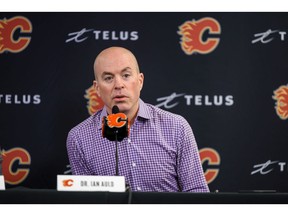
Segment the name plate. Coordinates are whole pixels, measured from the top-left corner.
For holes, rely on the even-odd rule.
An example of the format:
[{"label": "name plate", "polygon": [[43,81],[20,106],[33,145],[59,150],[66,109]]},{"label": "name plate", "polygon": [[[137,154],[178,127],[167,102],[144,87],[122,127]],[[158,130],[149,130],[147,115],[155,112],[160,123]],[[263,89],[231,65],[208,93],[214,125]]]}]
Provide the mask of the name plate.
[{"label": "name plate", "polygon": [[57,175],[57,190],[60,191],[98,191],[119,192],[125,192],[125,180],[124,176],[94,176],[72,175]]},{"label": "name plate", "polygon": [[0,190],[5,190],[5,183],[4,176],[2,175],[0,175]]}]

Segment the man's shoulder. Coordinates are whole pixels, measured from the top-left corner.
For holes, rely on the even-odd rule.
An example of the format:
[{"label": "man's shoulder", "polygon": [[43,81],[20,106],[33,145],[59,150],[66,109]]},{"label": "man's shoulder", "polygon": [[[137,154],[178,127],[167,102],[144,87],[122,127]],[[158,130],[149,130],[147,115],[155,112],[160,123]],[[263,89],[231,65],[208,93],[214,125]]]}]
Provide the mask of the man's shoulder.
[{"label": "man's shoulder", "polygon": [[156,118],[165,119],[170,121],[179,122],[187,122],[185,118],[182,115],[171,112],[163,109],[151,104],[147,103],[146,104],[148,109],[152,116],[152,118]]},{"label": "man's shoulder", "polygon": [[171,112],[158,107],[150,104],[146,104],[150,114],[150,121],[154,123],[160,127],[166,130],[169,129],[169,130],[178,131],[181,135],[183,132],[185,133],[192,130],[192,128],[188,121],[182,116],[182,115]]}]

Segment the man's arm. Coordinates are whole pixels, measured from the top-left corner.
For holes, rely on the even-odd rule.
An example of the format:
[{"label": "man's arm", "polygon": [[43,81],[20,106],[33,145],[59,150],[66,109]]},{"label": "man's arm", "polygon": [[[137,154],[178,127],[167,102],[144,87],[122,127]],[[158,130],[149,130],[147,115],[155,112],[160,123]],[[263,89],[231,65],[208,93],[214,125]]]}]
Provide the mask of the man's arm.
[{"label": "man's arm", "polygon": [[204,174],[197,145],[192,129],[186,120],[183,118],[182,126],[180,128],[178,139],[178,149],[177,168],[179,180],[179,184],[183,192],[209,192],[209,190]]}]

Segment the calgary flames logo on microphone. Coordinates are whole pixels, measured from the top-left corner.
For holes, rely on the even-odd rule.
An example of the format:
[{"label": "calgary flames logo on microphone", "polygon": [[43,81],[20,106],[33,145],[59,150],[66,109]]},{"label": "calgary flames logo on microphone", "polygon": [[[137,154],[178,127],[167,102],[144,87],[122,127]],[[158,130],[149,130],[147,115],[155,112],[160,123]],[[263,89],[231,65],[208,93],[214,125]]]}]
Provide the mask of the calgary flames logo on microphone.
[{"label": "calgary flames logo on microphone", "polygon": [[6,19],[0,20],[0,54],[6,51],[9,51],[13,53],[18,53],[22,51],[29,45],[31,38],[30,36],[19,36],[18,33],[16,35],[16,30],[20,29],[20,34],[27,33],[31,33],[32,31],[32,27],[31,23],[27,18],[19,16],[17,16],[10,19]]},{"label": "calgary flames logo on microphone", "polygon": [[214,38],[208,37],[205,41],[203,37],[204,33],[207,29],[209,34],[220,34],[221,32],[221,28],[219,24],[216,20],[212,18],[207,17],[201,19],[197,21],[193,19],[192,21],[187,21],[179,27],[179,29],[178,34],[182,36],[180,42],[182,50],[188,55],[193,55],[191,54],[196,53],[207,54],[211,52],[218,46],[220,39],[218,38]]},{"label": "calgary flames logo on microphone", "polygon": [[286,120],[288,117],[288,86],[283,85],[278,88],[278,89],[274,91],[274,96],[272,98],[276,100],[275,107],[277,115],[283,120]]},{"label": "calgary flames logo on microphone", "polygon": [[111,128],[115,128],[113,127],[119,128],[124,127],[126,123],[127,119],[127,116],[123,113],[118,113],[116,114],[111,114],[107,116],[107,125]]},{"label": "calgary flames logo on microphone", "polygon": [[90,115],[92,115],[102,108],[104,105],[103,101],[98,96],[93,86],[93,85],[85,91],[87,93],[83,96],[87,99],[88,99],[87,106],[88,111]]}]

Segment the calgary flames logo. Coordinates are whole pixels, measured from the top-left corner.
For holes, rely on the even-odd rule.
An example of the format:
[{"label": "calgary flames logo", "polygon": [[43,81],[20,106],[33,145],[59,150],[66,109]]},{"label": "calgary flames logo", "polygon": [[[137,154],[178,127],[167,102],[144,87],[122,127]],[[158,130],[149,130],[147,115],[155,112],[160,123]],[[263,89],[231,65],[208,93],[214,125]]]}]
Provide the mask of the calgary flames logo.
[{"label": "calgary flames logo", "polygon": [[113,127],[120,128],[122,127],[125,126],[127,120],[127,116],[123,113],[119,113],[115,114],[111,114],[107,116],[107,125],[111,128],[115,128]]},{"label": "calgary flames logo", "polygon": [[216,48],[219,43],[220,38],[207,38],[204,42],[203,36],[204,32],[208,30],[210,35],[210,33],[215,34],[220,34],[221,32],[221,28],[219,24],[215,19],[206,17],[201,19],[197,21],[193,19],[192,21],[187,21],[179,27],[179,29],[178,34],[182,36],[180,44],[182,49],[187,55],[191,55],[195,53],[207,54],[211,52]]},{"label": "calgary flames logo", "polygon": [[199,151],[199,152],[202,164],[205,163],[209,164],[208,165],[208,168],[206,169],[204,173],[207,183],[209,184],[215,180],[219,173],[219,167],[216,166],[219,166],[221,161],[220,156],[217,151],[211,148],[204,148]]},{"label": "calgary flames logo", "polygon": [[64,187],[69,187],[73,186],[74,181],[71,179],[67,179],[62,181]]},{"label": "calgary flames logo", "polygon": [[85,91],[86,93],[84,97],[89,100],[87,103],[87,108],[90,115],[92,115],[104,106],[104,104],[102,100],[98,96],[93,86],[93,85]]},{"label": "calgary flames logo", "polygon": [[288,117],[288,84],[287,86],[283,85],[284,86],[280,86],[277,90],[274,91],[274,96],[272,98],[276,100],[275,107],[277,115],[283,120],[286,120]]},{"label": "calgary flames logo", "polygon": [[6,51],[9,51],[13,53],[17,53],[23,51],[28,45],[30,43],[31,37],[27,36],[19,36],[18,32],[17,34],[15,33],[17,29],[20,29],[20,34],[25,33],[31,33],[32,31],[32,26],[30,22],[27,18],[19,16],[18,16],[7,20],[6,18],[2,20],[0,20],[0,54]]},{"label": "calgary flames logo", "polygon": [[31,158],[29,152],[22,148],[12,148],[12,149],[0,152],[1,155],[2,153],[3,161],[2,167],[3,171],[3,174],[5,178],[5,182],[12,185],[16,185],[19,184],[24,181],[27,177],[30,171],[30,169],[24,166],[29,166],[31,163]]}]

